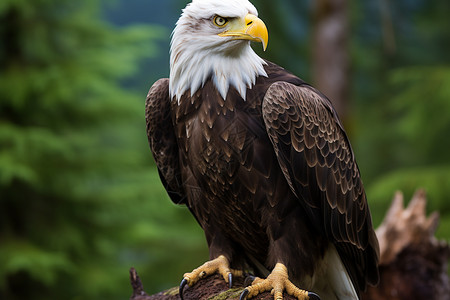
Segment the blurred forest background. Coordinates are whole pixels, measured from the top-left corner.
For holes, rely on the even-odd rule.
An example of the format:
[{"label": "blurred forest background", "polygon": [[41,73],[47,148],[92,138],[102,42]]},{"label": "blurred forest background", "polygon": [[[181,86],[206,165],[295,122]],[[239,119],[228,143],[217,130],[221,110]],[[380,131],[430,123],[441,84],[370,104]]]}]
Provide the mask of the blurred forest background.
[{"label": "blurred forest background", "polygon": [[[128,277],[128,267],[135,266],[142,277],[147,291],[156,292],[177,284],[182,275],[207,259],[207,249],[202,232],[185,208],[177,207],[171,203],[161,185],[147,144],[144,117],[144,102],[148,89],[156,79],[168,76],[168,54],[170,33],[182,9],[188,1],[164,0],[71,1],[67,0],[2,0],[0,4],[0,299],[127,299],[131,293]],[[437,237],[449,240],[450,233],[450,2],[446,0],[375,0],[371,1],[341,1],[345,8],[348,67],[345,71],[347,103],[342,113],[363,177],[375,224],[379,225],[396,189],[404,190],[407,200],[419,186],[427,190],[429,202],[428,209],[441,212],[441,222]],[[315,38],[318,7],[329,0],[311,1],[285,0],[269,1],[253,0],[269,30],[269,49],[263,56],[283,66],[309,82],[316,82],[313,71],[318,58]]]}]

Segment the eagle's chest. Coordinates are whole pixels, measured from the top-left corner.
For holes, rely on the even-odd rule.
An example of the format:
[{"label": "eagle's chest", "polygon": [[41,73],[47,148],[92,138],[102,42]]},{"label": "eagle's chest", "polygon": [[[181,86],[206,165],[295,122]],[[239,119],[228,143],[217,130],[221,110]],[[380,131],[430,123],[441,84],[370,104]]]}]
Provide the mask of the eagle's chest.
[{"label": "eagle's chest", "polygon": [[[282,218],[292,211],[294,201],[279,165],[272,145],[267,133],[262,114],[261,101],[249,98],[232,103],[230,96],[225,102],[195,99],[173,103],[172,107],[174,123],[178,141],[180,160],[180,167],[184,188],[186,192],[188,205],[206,232],[216,227],[230,238],[240,243],[243,248],[264,260],[265,247],[253,248],[257,241],[266,244],[268,240],[267,227],[271,218]],[[279,203],[278,199],[285,200]]]},{"label": "eagle's chest", "polygon": [[[198,109],[182,122],[177,123],[181,153],[181,163],[190,207],[204,228],[212,226],[212,221],[234,239],[245,241],[243,246],[250,251],[253,240],[243,233],[242,228],[253,231],[253,237],[263,243],[267,240],[264,227],[264,216],[258,212],[265,211],[257,208],[267,205],[272,201],[266,201],[273,196],[278,186],[269,181],[276,177],[273,173],[276,161],[261,115],[252,110],[244,110],[236,107],[232,110],[217,110],[211,106],[208,110]],[[256,256],[257,250],[251,250]],[[222,226],[217,224],[227,224]]]},{"label": "eagle's chest", "polygon": [[174,107],[175,114],[174,119],[177,132],[179,146],[181,150],[181,161],[183,168],[188,169],[188,176],[193,176],[200,187],[204,192],[218,196],[231,195],[241,189],[241,185],[245,184],[245,189],[255,193],[259,179],[249,177],[269,173],[267,161],[272,159],[273,153],[266,150],[271,146],[267,134],[261,112],[261,105],[259,101],[245,101],[240,98],[236,100],[230,97],[225,101],[219,97],[202,98],[200,97],[191,101],[182,102]]},{"label": "eagle's chest", "polygon": [[231,184],[239,175],[239,169],[252,161],[255,154],[255,145],[265,138],[265,131],[261,120],[256,116],[246,111],[236,110],[212,110],[210,107],[209,110],[200,109],[184,122],[178,125],[180,134],[179,137],[181,143],[184,147],[186,159],[190,162],[189,166],[198,178],[207,178],[208,181],[224,185]]}]

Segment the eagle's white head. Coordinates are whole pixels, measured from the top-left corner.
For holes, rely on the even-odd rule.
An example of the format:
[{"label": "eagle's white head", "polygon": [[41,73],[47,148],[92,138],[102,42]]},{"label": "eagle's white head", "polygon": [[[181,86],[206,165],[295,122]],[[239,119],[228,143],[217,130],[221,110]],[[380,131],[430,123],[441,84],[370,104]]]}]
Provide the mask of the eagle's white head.
[{"label": "eagle's white head", "polygon": [[246,99],[246,90],[253,86],[258,76],[267,76],[264,67],[265,63],[253,50],[250,46],[250,41],[257,41],[262,43],[265,51],[268,41],[268,34],[266,26],[258,17],[256,8],[247,0],[193,0],[184,10],[172,34],[170,65],[170,89],[171,99],[175,96],[178,101],[185,92],[190,90],[191,95],[204,85],[208,79],[212,79],[221,96],[225,99],[231,85],[240,93],[242,98]]}]

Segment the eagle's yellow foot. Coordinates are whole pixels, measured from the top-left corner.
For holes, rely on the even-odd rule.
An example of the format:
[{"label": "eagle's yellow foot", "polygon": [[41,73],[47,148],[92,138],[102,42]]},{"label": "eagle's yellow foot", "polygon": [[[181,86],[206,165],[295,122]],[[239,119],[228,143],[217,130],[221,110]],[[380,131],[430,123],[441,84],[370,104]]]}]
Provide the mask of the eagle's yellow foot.
[{"label": "eagle's yellow foot", "polygon": [[218,273],[223,276],[225,282],[229,283],[230,289],[232,286],[232,282],[233,276],[243,277],[243,271],[235,270],[230,269],[228,259],[222,255],[212,260],[205,263],[201,266],[195,269],[192,272],[183,274],[183,279],[180,285],[179,290],[179,294],[181,299],[183,299],[183,290],[186,285],[192,287],[200,279],[204,278],[213,274]]},{"label": "eagle's yellow foot", "polygon": [[240,300],[251,298],[263,292],[271,290],[275,300],[283,300],[283,291],[285,290],[288,294],[293,296],[300,300],[320,300],[320,298],[317,294],[303,290],[298,288],[288,279],[288,275],[287,268],[281,263],[277,263],[275,267],[266,279],[257,278],[253,281],[252,285],[244,289],[240,297]]}]

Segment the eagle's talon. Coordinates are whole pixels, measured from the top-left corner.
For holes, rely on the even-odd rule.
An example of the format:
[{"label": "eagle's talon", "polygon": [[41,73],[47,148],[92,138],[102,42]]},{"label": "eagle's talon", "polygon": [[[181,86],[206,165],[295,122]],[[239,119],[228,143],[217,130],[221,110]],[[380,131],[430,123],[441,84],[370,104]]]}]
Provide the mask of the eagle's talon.
[{"label": "eagle's talon", "polygon": [[320,300],[320,298],[317,294],[300,289],[293,284],[289,279],[288,273],[287,269],[285,265],[281,263],[277,263],[275,267],[266,279],[256,277],[253,281],[252,285],[246,288],[241,295],[240,300],[246,299],[246,297],[251,298],[266,291],[270,291],[273,296],[273,299],[278,300],[282,300],[284,291],[288,294],[294,297],[299,300]]},{"label": "eagle's talon", "polygon": [[247,295],[249,294],[249,290],[247,288],[243,290],[240,296],[239,300],[245,300]]},{"label": "eagle's talon", "polygon": [[188,283],[188,282],[187,278],[183,278],[183,279],[180,284],[179,288],[179,292],[180,298],[182,300],[184,300],[183,296],[183,292],[184,288]]},{"label": "eagle's talon", "polygon": [[321,300],[321,299],[317,294],[312,292],[308,292],[308,296],[310,300]]},{"label": "eagle's talon", "polygon": [[252,284],[256,278],[256,277],[250,274],[246,274],[246,277],[244,281],[244,286],[246,287],[252,285]]},{"label": "eagle's talon", "polygon": [[233,282],[233,276],[237,276],[239,277],[243,276],[243,271],[231,269],[230,268],[228,259],[225,256],[221,255],[213,260],[208,261],[199,267],[195,269],[192,272],[183,274],[184,279],[182,281],[180,285],[179,293],[182,300],[183,298],[183,288],[187,285],[191,287],[196,284],[199,280],[207,277],[215,273],[219,274],[223,277],[224,281],[228,283],[230,288],[232,288]]}]

